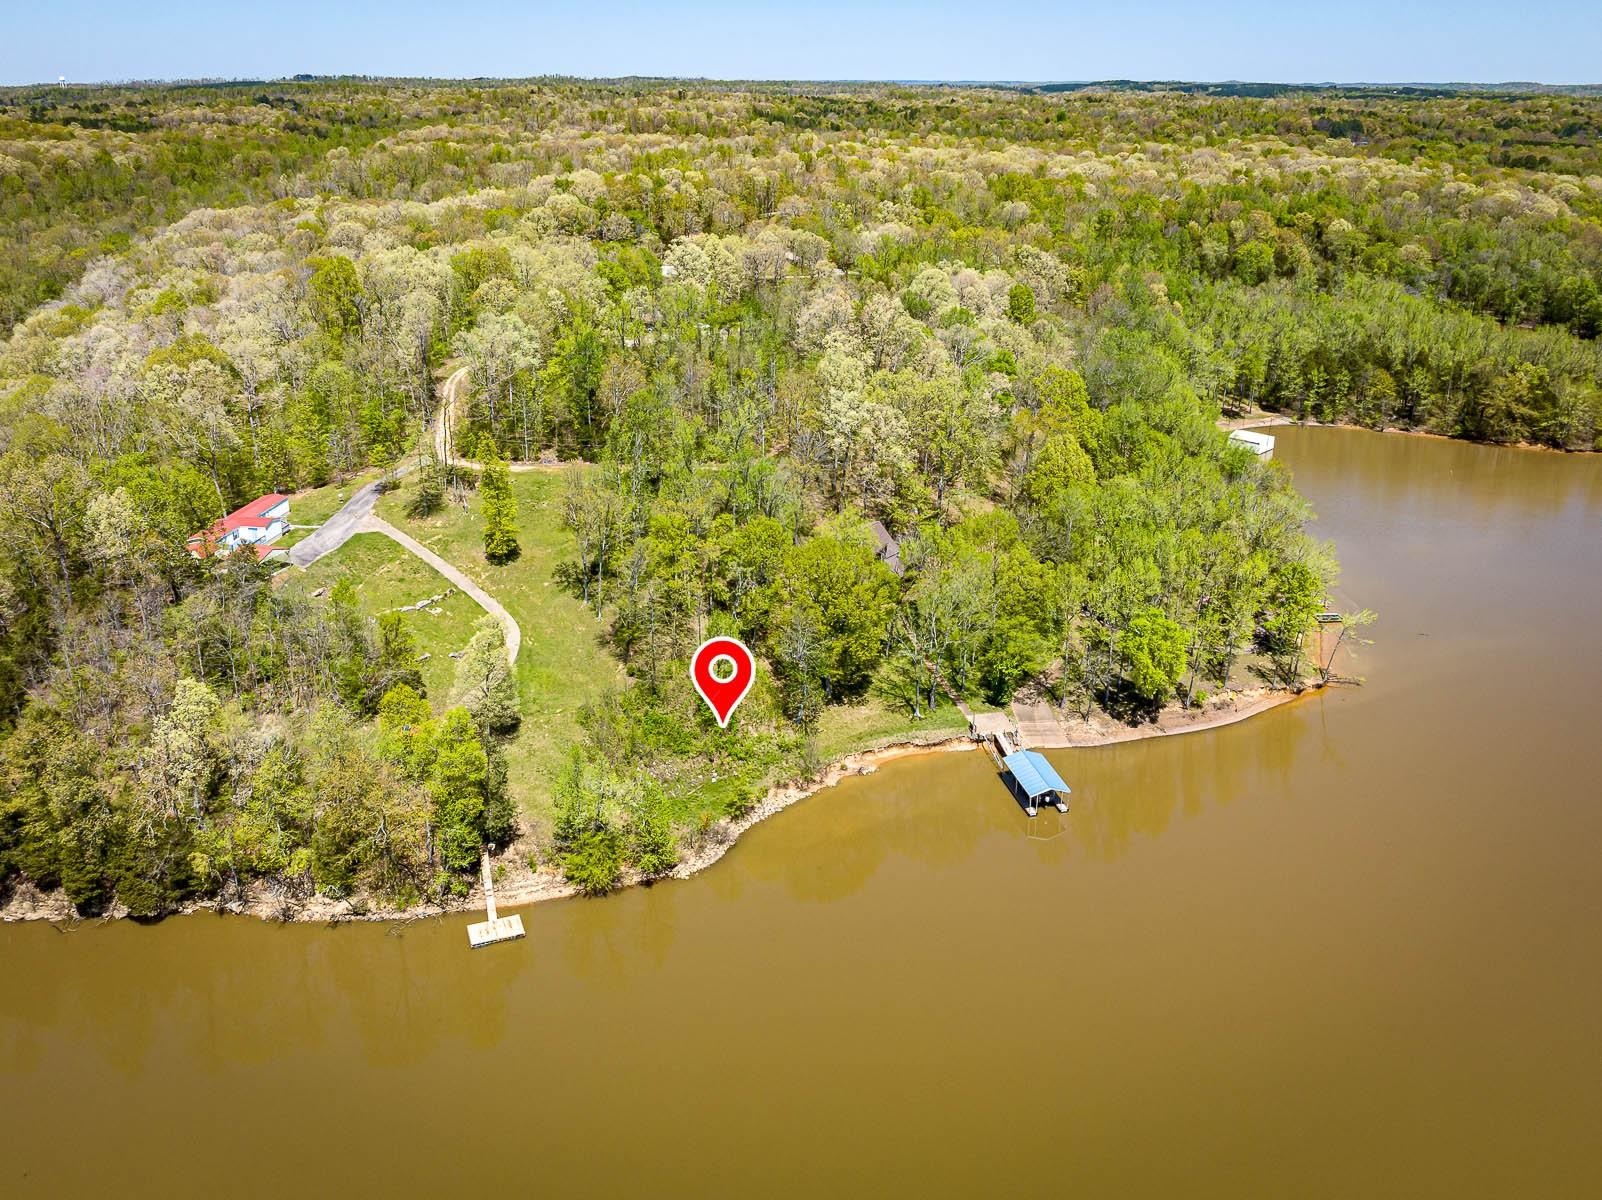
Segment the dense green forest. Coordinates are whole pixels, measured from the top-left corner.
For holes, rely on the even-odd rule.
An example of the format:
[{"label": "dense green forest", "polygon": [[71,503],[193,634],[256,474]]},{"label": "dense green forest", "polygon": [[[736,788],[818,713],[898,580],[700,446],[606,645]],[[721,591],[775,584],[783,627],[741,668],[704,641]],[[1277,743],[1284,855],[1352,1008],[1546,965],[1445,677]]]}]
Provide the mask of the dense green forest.
[{"label": "dense green forest", "polygon": [[[589,891],[660,872],[773,780],[814,766],[830,715],[872,700],[912,729],[959,696],[980,705],[1038,690],[1071,712],[1139,719],[1167,703],[1197,704],[1241,675],[1292,685],[1310,670],[1303,642],[1335,573],[1283,471],[1227,444],[1218,416],[1257,407],[1318,419],[1592,450],[1602,435],[1602,100],[1590,96],[1080,89],[1046,93],[974,89],[530,81],[480,85],[340,81],[215,87],[0,90],[0,685],[0,881],[62,887],[81,910],[150,913],[264,886],[290,900],[314,891],[404,903],[463,892],[485,844],[556,864]],[[463,648],[450,687],[426,687],[406,625],[362,612],[349,581],[314,596],[242,557],[203,563],[185,552],[186,537],[257,494],[317,488],[383,467],[413,520],[478,522],[497,579],[575,597],[597,660],[623,664],[630,682],[585,705],[562,768],[528,767],[527,740],[555,721],[488,627]],[[698,709],[683,664],[701,638],[736,632],[763,657],[762,682],[727,736]],[[561,460],[561,555],[547,580],[519,553],[527,500],[504,460]],[[474,461],[432,462],[442,377],[469,370],[454,440]],[[884,559],[881,529],[899,541],[899,574]]]}]

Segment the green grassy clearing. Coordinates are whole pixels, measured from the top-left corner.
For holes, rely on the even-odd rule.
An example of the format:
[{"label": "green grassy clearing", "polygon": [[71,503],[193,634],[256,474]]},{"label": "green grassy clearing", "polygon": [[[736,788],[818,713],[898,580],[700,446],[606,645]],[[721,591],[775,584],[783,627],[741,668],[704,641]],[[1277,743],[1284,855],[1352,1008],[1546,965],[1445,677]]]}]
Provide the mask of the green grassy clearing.
[{"label": "green grassy clearing", "polygon": [[556,565],[572,551],[571,536],[561,522],[561,500],[566,472],[516,472],[510,478],[518,504],[520,558],[502,566],[490,565],[484,558],[478,496],[471,496],[466,510],[451,505],[428,519],[407,518],[405,507],[416,481],[410,480],[378,501],[378,513],[463,571],[505,606],[521,627],[523,640],[516,671],[525,721],[507,747],[510,785],[526,812],[541,816],[548,810],[551,781],[570,748],[582,739],[577,716],[580,707],[628,679],[623,669],[600,642],[600,627],[593,614],[554,581]]},{"label": "green grassy clearing", "polygon": [[[320,588],[330,588],[343,577],[352,580],[362,612],[372,617],[441,593],[451,586],[442,576],[395,542],[379,533],[362,533],[351,538],[343,547],[301,571],[296,571],[286,586],[308,594]],[[485,612],[475,600],[459,591],[440,602],[437,614],[428,609],[401,614],[416,639],[419,652],[431,657],[417,664],[436,712],[447,705],[456,663],[448,656],[463,649]]]},{"label": "green grassy clearing", "polygon": [[894,742],[936,735],[953,735],[967,731],[968,721],[956,707],[942,696],[939,707],[917,720],[903,707],[871,694],[861,702],[831,706],[821,714],[816,734],[818,755],[826,761],[856,751]]}]

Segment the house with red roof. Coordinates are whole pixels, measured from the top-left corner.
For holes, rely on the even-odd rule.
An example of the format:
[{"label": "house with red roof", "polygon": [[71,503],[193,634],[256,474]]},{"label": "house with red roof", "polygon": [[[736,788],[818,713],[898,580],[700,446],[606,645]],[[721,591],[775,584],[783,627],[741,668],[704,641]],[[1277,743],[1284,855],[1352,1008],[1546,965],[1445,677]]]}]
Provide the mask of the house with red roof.
[{"label": "house with red roof", "polygon": [[249,549],[261,561],[286,553],[283,549],[273,544],[289,530],[290,499],[286,495],[274,493],[262,496],[222,518],[211,526],[188,539],[188,551],[198,558],[221,557],[243,548]]}]

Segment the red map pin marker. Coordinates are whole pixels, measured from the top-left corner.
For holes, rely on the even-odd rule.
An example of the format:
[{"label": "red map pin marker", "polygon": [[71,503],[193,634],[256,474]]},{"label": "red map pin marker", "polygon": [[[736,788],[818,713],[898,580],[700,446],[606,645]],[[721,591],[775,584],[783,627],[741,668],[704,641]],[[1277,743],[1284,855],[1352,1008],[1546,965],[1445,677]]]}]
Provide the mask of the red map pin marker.
[{"label": "red map pin marker", "polygon": [[[697,649],[691,660],[691,678],[696,689],[715,715],[720,726],[725,729],[734,711],[748,692],[754,680],[754,659],[748,648],[739,640],[728,637],[716,637],[706,641]],[[727,676],[720,679],[718,673]]]}]

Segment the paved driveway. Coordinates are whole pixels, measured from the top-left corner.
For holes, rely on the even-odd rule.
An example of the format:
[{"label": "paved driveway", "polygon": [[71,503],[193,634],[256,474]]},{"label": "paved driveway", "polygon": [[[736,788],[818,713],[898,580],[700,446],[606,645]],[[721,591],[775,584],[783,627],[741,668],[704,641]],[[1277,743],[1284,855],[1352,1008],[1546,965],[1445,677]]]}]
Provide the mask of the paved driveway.
[{"label": "paved driveway", "polygon": [[345,504],[322,525],[307,537],[290,547],[288,554],[289,561],[295,566],[306,567],[342,546],[354,533],[359,532],[364,521],[371,515],[379,493],[377,481],[358,489]]}]

